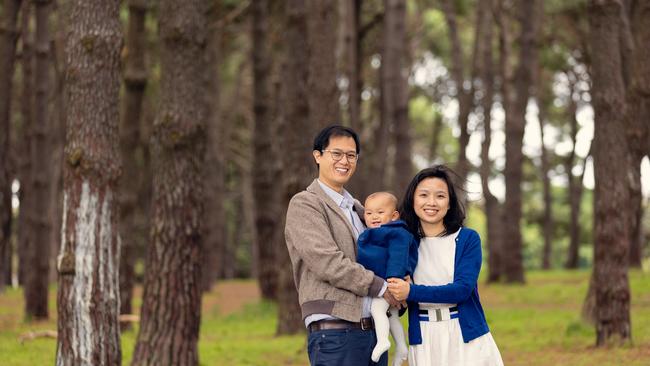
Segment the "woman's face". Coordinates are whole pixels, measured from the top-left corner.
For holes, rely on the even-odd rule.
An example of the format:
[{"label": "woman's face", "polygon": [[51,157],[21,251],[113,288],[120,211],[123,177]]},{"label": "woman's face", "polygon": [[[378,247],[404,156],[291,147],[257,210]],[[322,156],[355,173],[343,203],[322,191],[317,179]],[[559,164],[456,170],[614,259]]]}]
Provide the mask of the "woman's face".
[{"label": "woman's face", "polygon": [[[424,230],[427,235],[437,235],[439,231],[444,230],[443,219],[448,211],[450,202],[448,186],[443,179],[435,178],[427,178],[421,181],[417,186],[415,190],[413,205],[416,213]],[[431,232],[432,229],[437,232]]]}]

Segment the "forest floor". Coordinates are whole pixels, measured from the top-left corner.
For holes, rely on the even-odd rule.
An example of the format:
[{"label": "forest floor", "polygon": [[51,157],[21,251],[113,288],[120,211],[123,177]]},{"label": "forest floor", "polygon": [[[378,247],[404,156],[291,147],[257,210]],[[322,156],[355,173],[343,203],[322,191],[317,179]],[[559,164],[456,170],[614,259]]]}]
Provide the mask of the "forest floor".
[{"label": "forest floor", "polygon": [[[555,271],[547,272],[533,271],[527,273],[527,285],[480,285],[480,294],[492,333],[500,349],[506,365],[521,366],[554,365],[579,366],[603,365],[616,366],[650,366],[650,272],[632,271],[629,278],[632,291],[632,343],[622,347],[595,348],[595,329],[580,319],[580,312],[589,280],[588,271]],[[201,365],[299,366],[308,364],[305,348],[305,335],[275,337],[276,309],[274,304],[260,300],[256,282],[248,280],[222,281],[203,297],[201,330],[199,346]],[[56,329],[56,314],[55,307],[56,289],[52,287],[50,302],[51,320],[34,322],[24,321],[22,290],[10,289],[0,295],[0,364],[9,366],[54,364],[56,341],[52,338],[38,338],[21,342],[20,337],[32,331]],[[132,330],[122,333],[123,365],[129,364],[137,332]],[[137,289],[135,307],[139,308],[141,291]]]}]

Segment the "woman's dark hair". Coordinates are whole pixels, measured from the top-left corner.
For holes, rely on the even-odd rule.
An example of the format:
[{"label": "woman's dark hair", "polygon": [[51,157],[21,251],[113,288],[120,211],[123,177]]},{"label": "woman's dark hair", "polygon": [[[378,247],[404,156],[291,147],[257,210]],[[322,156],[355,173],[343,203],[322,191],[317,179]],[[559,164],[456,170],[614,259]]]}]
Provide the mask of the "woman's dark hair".
[{"label": "woman's dark hair", "polygon": [[350,128],[344,126],[338,125],[330,125],[319,132],[319,134],[315,137],[313,146],[313,150],[316,150],[322,153],[324,148],[325,149],[328,147],[331,137],[335,137],[340,136],[350,137],[354,139],[356,147],[356,153],[359,154],[361,150],[360,143],[358,136],[356,132]]},{"label": "woman's dark hair", "polygon": [[438,178],[443,180],[447,185],[449,193],[449,209],[443,219],[444,231],[441,235],[447,235],[456,232],[463,224],[465,217],[464,207],[460,201],[451,178],[452,174],[456,176],[458,175],[444,165],[438,165],[422,170],[416,174],[409,184],[407,188],[399,209],[401,219],[406,222],[409,230],[416,238],[420,238],[424,236],[419,217],[416,215],[413,204],[415,191],[420,182],[429,178]]}]

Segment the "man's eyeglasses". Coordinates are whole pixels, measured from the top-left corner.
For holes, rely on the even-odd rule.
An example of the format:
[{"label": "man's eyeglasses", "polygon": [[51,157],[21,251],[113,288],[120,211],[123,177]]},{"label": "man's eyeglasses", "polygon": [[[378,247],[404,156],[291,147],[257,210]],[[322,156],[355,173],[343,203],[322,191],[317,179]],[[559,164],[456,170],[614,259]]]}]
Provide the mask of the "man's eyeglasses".
[{"label": "man's eyeglasses", "polygon": [[334,161],[339,161],[344,157],[342,156],[346,156],[348,162],[353,163],[357,161],[359,156],[356,152],[348,152],[346,153],[340,150],[332,150],[324,149],[323,152],[329,152],[331,156]]}]

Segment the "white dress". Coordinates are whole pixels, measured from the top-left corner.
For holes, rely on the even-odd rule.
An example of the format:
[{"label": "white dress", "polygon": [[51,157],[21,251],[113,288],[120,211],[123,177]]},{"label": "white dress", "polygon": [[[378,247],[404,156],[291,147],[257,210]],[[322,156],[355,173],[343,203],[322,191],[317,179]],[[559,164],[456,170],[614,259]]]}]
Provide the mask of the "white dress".
[{"label": "white dress", "polygon": [[[464,343],[458,318],[449,320],[435,321],[420,321],[422,336],[422,344],[409,346],[408,366],[503,366],[501,355],[491,334],[487,333],[467,343]],[[426,237],[421,239],[418,254],[418,264],[413,275],[414,283],[422,285],[445,285],[453,282],[455,251],[455,239],[459,232],[443,237]],[[453,307],[457,304],[442,304],[420,303],[420,309]]]}]

